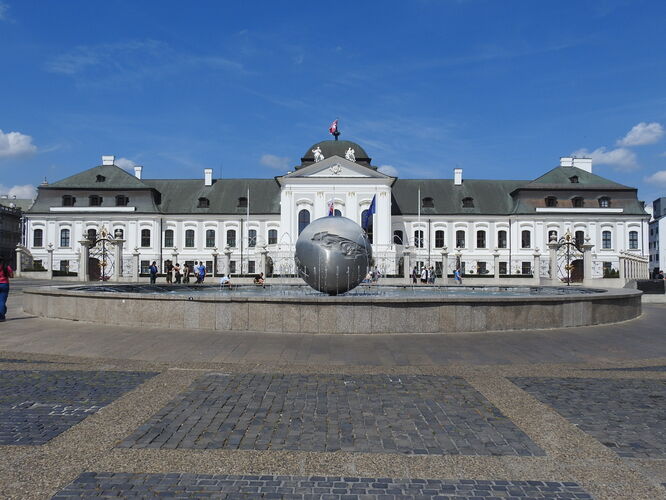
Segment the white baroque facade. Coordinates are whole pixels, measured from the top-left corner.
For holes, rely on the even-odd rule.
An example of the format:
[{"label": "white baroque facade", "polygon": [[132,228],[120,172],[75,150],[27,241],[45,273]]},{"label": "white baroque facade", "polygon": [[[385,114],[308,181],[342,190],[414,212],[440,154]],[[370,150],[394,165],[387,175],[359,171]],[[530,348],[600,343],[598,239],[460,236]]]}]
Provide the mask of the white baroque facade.
[{"label": "white baroque facade", "polygon": [[[557,239],[569,232],[581,243],[592,245],[592,277],[601,277],[617,270],[623,251],[641,256],[648,254],[648,217],[634,189],[593,174],[590,159],[562,158],[560,164],[535,180],[483,180],[463,178],[462,169],[455,169],[453,179],[400,179],[379,173],[362,147],[350,141],[323,141],[309,148],[296,169],[273,179],[214,179],[212,169],[205,169],[202,179],[143,179],[143,167],[136,167],[134,176],[114,165],[114,157],[103,157],[102,164],[60,181],[39,187],[37,200],[26,214],[26,248],[37,263],[55,270],[78,272],[87,236],[104,230],[123,239],[120,273],[125,279],[134,275],[138,266],[143,273],[154,260],[162,270],[167,262],[206,262],[209,273],[294,275],[294,246],[302,226],[331,212],[363,224],[364,213],[375,199],[375,211],[368,231],[372,238],[374,262],[385,275],[405,275],[403,255],[410,254],[410,266],[435,266],[440,273],[443,260],[448,263],[448,275],[459,265],[467,275],[549,275],[547,245],[553,234]],[[91,270],[102,260],[98,255],[92,255]]]}]

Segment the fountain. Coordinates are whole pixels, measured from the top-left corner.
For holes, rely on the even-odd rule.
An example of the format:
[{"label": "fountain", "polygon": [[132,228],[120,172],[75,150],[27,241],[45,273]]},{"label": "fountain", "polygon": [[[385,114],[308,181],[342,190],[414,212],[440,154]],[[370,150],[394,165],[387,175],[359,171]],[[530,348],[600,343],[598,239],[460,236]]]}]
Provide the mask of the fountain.
[{"label": "fountain", "polygon": [[258,331],[288,333],[356,334],[373,333],[433,333],[560,328],[619,322],[641,315],[641,292],[633,289],[590,289],[578,287],[494,286],[389,286],[361,284],[369,268],[373,251],[363,231],[354,221],[340,217],[326,217],[312,222],[301,233],[296,243],[295,268],[307,285],[269,284],[266,288],[249,285],[236,286],[231,290],[214,286],[115,284],[42,287],[24,291],[24,311],[40,316],[121,325],[184,329],[207,329],[225,331]]}]

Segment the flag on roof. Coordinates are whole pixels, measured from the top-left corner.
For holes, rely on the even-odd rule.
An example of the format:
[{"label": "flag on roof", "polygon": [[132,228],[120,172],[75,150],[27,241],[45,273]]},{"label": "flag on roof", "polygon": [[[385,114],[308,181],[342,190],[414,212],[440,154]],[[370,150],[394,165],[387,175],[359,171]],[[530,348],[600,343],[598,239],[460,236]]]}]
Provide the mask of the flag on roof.
[{"label": "flag on roof", "polygon": [[338,119],[334,120],[329,128],[329,133],[330,133],[335,136],[338,132]]}]

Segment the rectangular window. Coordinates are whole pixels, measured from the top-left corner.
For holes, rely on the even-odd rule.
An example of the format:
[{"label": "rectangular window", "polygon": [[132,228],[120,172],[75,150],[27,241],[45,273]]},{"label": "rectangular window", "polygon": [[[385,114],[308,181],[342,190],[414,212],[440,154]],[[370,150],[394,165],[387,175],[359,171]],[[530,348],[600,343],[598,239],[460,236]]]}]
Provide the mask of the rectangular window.
[{"label": "rectangular window", "polygon": [[486,232],[482,230],[478,231],[477,232],[477,248],[486,248]]},{"label": "rectangular window", "polygon": [[506,275],[507,273],[507,262],[503,261],[501,262],[499,262],[499,274],[502,275]]},{"label": "rectangular window", "polygon": [[63,272],[69,272],[69,260],[60,260],[59,267],[60,271]]},{"label": "rectangular window", "polygon": [[629,249],[638,249],[638,232],[636,231],[630,231],[629,234]]},{"label": "rectangular window", "polygon": [[603,277],[605,278],[609,278],[611,273],[612,267],[612,263],[610,262],[605,261],[602,263],[603,267]]},{"label": "rectangular window", "polygon": [[605,249],[612,249],[611,232],[609,231],[603,231],[602,234],[602,248]]},{"label": "rectangular window", "polygon": [[164,233],[164,246],[167,247],[172,247],[173,245],[173,229],[167,229]]},{"label": "rectangular window", "polygon": [[575,238],[575,244],[578,248],[582,248],[582,246],[584,243],[584,237],[585,239],[584,231],[578,230],[580,231],[575,231],[574,240]]},{"label": "rectangular window", "polygon": [[195,231],[191,229],[187,229],[185,233],[185,247],[189,248],[193,248],[195,245]]},{"label": "rectangular window", "polygon": [[443,269],[441,261],[437,261],[436,263],[435,261],[435,272],[437,277],[442,277],[442,269]]},{"label": "rectangular window", "polygon": [[210,229],[206,231],[206,247],[209,248],[215,247],[215,230]]},{"label": "rectangular window", "polygon": [[414,231],[414,246],[417,248],[423,248],[424,246],[424,234],[422,230],[418,230]]},{"label": "rectangular window", "polygon": [[488,273],[487,268],[487,263],[483,261],[478,261],[477,264],[477,274],[481,275],[486,274]]},{"label": "rectangular window", "polygon": [[521,233],[521,248],[525,249],[527,248],[531,248],[531,232],[528,230],[523,230]]},{"label": "rectangular window", "polygon": [[227,231],[227,246],[231,248],[235,248],[236,246],[236,231],[232,229],[228,230]]},{"label": "rectangular window", "polygon": [[229,264],[229,274],[235,274],[236,272],[236,262],[235,260],[231,260]]},{"label": "rectangular window", "polygon": [[213,269],[213,261],[207,261],[205,262],[206,270],[206,275],[212,275],[214,270]]},{"label": "rectangular window", "polygon": [[277,239],[278,233],[276,229],[270,229],[268,232],[268,243],[269,245],[273,245],[277,244]]},{"label": "rectangular window", "polygon": [[150,262],[149,260],[141,260],[140,263],[140,273],[143,274],[149,274],[149,270]]},{"label": "rectangular window", "polygon": [[498,233],[497,247],[500,248],[507,248],[507,231],[503,230],[499,230]]},{"label": "rectangular window", "polygon": [[148,229],[142,229],[141,232],[141,247],[150,247],[151,245],[151,231]]},{"label": "rectangular window", "polygon": [[523,261],[521,265],[521,274],[525,275],[529,275],[532,274],[531,263],[528,261]]},{"label": "rectangular window", "polygon": [[437,230],[435,233],[435,247],[438,248],[443,248],[445,244],[444,230]]},{"label": "rectangular window", "polygon": [[255,272],[255,261],[251,260],[249,261],[248,262],[248,273],[250,274],[254,274]]},{"label": "rectangular window", "polygon": [[251,247],[255,247],[256,245],[256,237],[257,233],[255,229],[250,229],[248,232],[248,246]]},{"label": "rectangular window", "polygon": [[456,248],[465,248],[465,231],[463,230],[460,230],[456,231]]}]

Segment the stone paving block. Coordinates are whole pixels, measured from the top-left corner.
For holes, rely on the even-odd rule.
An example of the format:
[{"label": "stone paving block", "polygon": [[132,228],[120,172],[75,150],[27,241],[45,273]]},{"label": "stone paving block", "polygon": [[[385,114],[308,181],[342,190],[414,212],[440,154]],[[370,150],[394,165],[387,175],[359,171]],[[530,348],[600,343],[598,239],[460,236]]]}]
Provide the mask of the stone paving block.
[{"label": "stone paving block", "polygon": [[125,393],[157,374],[150,372],[78,371],[49,371],[4,370],[0,372],[0,445],[42,445],[81,421],[87,416],[98,411]]},{"label": "stone paving block", "polygon": [[544,455],[543,451],[483,396],[460,377],[405,375],[310,375],[248,374],[210,374],[200,378],[121,443],[119,447],[267,450],[295,450],[329,452],[337,451],[442,455],[510,455],[529,456]]},{"label": "stone paving block", "polygon": [[593,498],[581,486],[573,482],[513,481],[368,478],[342,478],[338,477],[211,475],[176,474],[110,473],[84,473],[55,495],[52,499],[67,499],[76,496],[85,498],[124,497],[136,496],[149,499],[170,497],[183,498],[291,498],[304,499],[308,498],[344,500],[416,498],[441,498],[462,500],[508,498],[515,500],[526,499],[536,500],[547,499],[573,499],[584,500]]},{"label": "stone paving block", "polygon": [[664,417],[666,413],[666,381],[662,380],[574,378],[512,378],[511,381],[551,407],[582,430],[597,439],[622,457],[643,458],[666,458],[666,428]]}]

